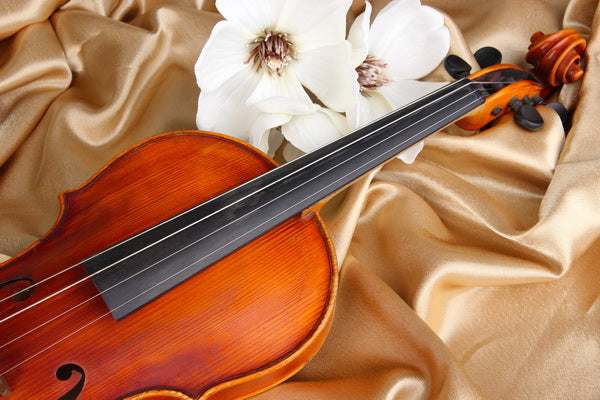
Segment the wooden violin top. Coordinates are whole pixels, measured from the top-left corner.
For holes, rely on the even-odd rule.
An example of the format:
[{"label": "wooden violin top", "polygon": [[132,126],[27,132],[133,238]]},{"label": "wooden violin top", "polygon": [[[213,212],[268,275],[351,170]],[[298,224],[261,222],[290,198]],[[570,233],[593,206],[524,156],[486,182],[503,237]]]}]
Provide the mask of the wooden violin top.
[{"label": "wooden violin top", "polygon": [[338,272],[333,249],[318,214],[312,208],[317,202],[484,102],[481,86],[463,78],[312,153],[276,168],[269,158],[238,140],[205,132],[177,132],[155,136],[124,152],[82,186],[61,196],[62,213],[51,231],[28,249],[0,266],[0,377],[9,399],[49,398],[61,400],[87,398],[98,400],[190,398],[213,399],[243,398],[274,385],[297,371],[316,351],[324,339],[332,317]]},{"label": "wooden violin top", "polygon": [[[10,299],[2,303],[1,343],[10,343],[2,348],[1,370],[12,391],[8,399],[59,398],[69,392],[71,398],[116,399],[125,397],[139,399],[185,398],[238,398],[273,385],[297,370],[312,356],[324,338],[331,319],[337,276],[334,253],[318,215],[310,212],[294,217],[129,315],[117,322],[80,262],[104,249],[271,169],[273,162],[240,142],[217,135],[199,132],[176,132],[152,138],[121,155],[79,189],[67,193],[62,197],[63,211],[54,228],[34,246],[1,266],[0,283],[27,277],[35,285],[30,296],[21,303]],[[75,372],[66,383],[56,378],[56,373],[61,369],[66,375]],[[17,282],[2,291],[3,298],[24,283]],[[135,259],[136,263],[154,264],[142,252]]]}]

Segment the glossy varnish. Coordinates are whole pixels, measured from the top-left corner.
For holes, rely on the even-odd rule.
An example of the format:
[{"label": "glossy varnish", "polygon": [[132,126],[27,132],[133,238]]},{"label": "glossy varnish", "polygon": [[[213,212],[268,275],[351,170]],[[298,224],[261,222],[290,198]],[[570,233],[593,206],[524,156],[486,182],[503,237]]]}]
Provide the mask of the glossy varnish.
[{"label": "glossy varnish", "polygon": [[[324,339],[332,317],[337,278],[334,252],[314,206],[318,201],[483,103],[481,86],[463,78],[312,153],[277,168],[269,158],[237,140],[204,132],[177,132],[154,137],[124,152],[82,187],[61,196],[62,212],[57,224],[36,244],[0,266],[0,299],[4,299],[0,313],[0,387],[10,399],[111,400],[116,399],[239,399],[273,386],[298,370],[317,350]],[[120,306],[148,292],[144,289],[137,294],[138,286],[151,288],[179,272],[178,258],[186,248],[181,271],[194,264],[195,272],[123,311]],[[148,243],[159,242],[164,227],[168,246],[157,253],[145,250]],[[195,259],[206,253],[219,255],[196,268]],[[107,297],[106,289],[117,284],[128,289]],[[111,279],[88,278],[92,275],[103,272],[106,263]],[[161,260],[176,253],[166,268],[161,268]],[[203,223],[186,228],[193,220]],[[9,298],[18,289],[17,299]]]},{"label": "glossy varnish", "polygon": [[[120,156],[83,186],[63,196],[61,217],[49,234],[29,249],[3,265],[0,274],[0,283],[26,278],[39,282],[72,265],[77,266],[35,287],[30,297],[23,301],[8,300],[2,303],[1,318],[12,317],[0,324],[1,348],[0,369],[12,391],[8,399],[58,399],[71,391],[72,398],[98,399],[139,398],[238,398],[273,385],[301,367],[314,353],[323,340],[331,318],[337,276],[333,252],[317,213],[309,212],[294,217],[121,320],[117,323],[84,269],[78,263],[89,256],[267,171],[273,167],[273,162],[240,142],[217,135],[198,132],[177,132],[152,138]],[[19,281],[0,290],[3,298],[28,284],[24,281]],[[67,381],[58,380],[55,373],[61,368],[75,372]],[[79,280],[84,281],[67,290],[62,289]]]}]

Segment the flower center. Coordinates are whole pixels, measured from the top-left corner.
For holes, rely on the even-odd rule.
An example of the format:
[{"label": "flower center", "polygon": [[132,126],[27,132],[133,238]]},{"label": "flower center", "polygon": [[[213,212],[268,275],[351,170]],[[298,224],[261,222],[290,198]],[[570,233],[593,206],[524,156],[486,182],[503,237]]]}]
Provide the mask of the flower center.
[{"label": "flower center", "polygon": [[361,94],[368,97],[368,92],[374,90],[391,82],[391,79],[387,76],[385,72],[387,64],[371,55],[368,55],[361,65],[356,68],[358,75],[358,80],[360,87]]},{"label": "flower center", "polygon": [[265,30],[263,35],[256,38],[251,44],[254,46],[249,53],[249,57],[246,62],[252,61],[257,71],[262,67],[271,74],[281,75],[282,71],[288,64],[290,59],[294,58],[292,43],[288,39],[288,34],[284,33],[277,33]]}]

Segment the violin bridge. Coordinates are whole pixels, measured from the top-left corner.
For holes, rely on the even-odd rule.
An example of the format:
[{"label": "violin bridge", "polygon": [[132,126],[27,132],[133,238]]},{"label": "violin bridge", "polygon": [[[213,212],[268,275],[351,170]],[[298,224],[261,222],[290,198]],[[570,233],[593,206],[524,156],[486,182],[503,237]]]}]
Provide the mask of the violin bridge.
[{"label": "violin bridge", "polygon": [[0,397],[7,396],[11,393],[10,387],[9,387],[8,383],[4,377],[0,375]]}]

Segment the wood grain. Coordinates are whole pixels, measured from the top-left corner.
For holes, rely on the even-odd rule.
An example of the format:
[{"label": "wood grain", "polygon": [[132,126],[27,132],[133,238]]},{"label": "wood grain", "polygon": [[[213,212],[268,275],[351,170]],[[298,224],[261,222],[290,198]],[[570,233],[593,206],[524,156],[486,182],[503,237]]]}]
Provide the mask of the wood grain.
[{"label": "wood grain", "polygon": [[[0,266],[0,282],[26,277],[39,282],[70,266],[74,267],[36,286],[32,296],[23,302],[4,301],[0,309],[0,318],[6,318],[78,281],[84,281],[0,324],[0,343],[11,343],[0,348],[0,369],[13,391],[7,399],[57,399],[72,388],[81,378],[75,373],[66,383],[55,378],[56,369],[65,364],[79,365],[86,374],[81,399],[225,399],[242,398],[272,386],[296,372],[317,350],[324,339],[332,316],[337,277],[334,253],[319,216],[314,211],[295,217],[225,258],[119,322],[115,321],[79,263],[86,257],[271,169],[275,164],[267,157],[239,141],[211,133],[190,131],[165,134],[149,139],[119,156],[82,186],[61,196],[61,216],[49,233],[25,251]],[[7,295],[10,288],[4,288],[0,294]]]}]

